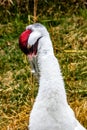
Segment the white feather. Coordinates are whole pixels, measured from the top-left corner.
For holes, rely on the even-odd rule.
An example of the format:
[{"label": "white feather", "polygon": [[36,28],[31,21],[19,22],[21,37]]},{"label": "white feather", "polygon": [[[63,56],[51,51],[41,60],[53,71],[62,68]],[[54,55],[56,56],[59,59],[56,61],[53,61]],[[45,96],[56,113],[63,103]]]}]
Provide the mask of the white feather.
[{"label": "white feather", "polygon": [[41,33],[37,31],[33,31],[30,35],[28,39],[28,42],[27,47],[30,48],[30,46],[34,45],[38,39],[39,38],[41,37]]}]

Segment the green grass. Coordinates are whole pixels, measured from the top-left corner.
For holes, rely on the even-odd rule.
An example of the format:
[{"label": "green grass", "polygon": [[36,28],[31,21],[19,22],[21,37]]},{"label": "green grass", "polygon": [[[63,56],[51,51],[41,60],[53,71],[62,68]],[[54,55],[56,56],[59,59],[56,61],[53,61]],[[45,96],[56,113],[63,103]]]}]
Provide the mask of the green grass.
[{"label": "green grass", "polygon": [[[10,23],[6,25],[0,25],[0,129],[3,130],[11,129],[14,130],[27,130],[28,121],[29,115],[31,109],[35,98],[37,94],[38,86],[37,80],[33,77],[30,71],[30,67],[25,55],[23,54],[19,48],[18,43],[18,38],[20,34],[24,29],[26,25],[21,22],[17,21]],[[72,15],[74,16],[66,17],[60,17],[58,21],[58,26],[52,26],[54,25],[49,26],[47,25],[53,44],[55,54],[59,61],[63,75],[69,103],[74,110],[77,117],[82,124],[87,128],[87,120],[86,116],[87,112],[87,21],[85,17],[85,15],[78,16]]]}]

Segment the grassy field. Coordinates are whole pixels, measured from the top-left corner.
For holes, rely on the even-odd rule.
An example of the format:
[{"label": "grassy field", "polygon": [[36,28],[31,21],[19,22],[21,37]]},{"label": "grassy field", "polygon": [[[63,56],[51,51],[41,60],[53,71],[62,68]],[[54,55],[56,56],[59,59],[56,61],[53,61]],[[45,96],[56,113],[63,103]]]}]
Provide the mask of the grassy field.
[{"label": "grassy field", "polygon": [[[0,130],[27,130],[27,127],[29,118],[29,114],[32,108],[33,103],[38,91],[38,84],[37,80],[33,77],[30,71],[30,67],[25,55],[23,54],[19,48],[18,43],[18,38],[20,34],[24,29],[26,25],[21,22],[14,21],[14,22],[4,25],[0,24]],[[53,25],[48,26],[48,23],[47,25],[53,44],[55,54],[59,61],[63,75],[64,78],[68,101],[71,106],[75,112],[76,116],[81,123],[87,128],[87,22],[86,15],[82,15],[84,14],[83,12],[81,16],[77,16],[73,15],[69,17],[69,16],[59,18],[57,22],[59,24],[55,26]]]}]

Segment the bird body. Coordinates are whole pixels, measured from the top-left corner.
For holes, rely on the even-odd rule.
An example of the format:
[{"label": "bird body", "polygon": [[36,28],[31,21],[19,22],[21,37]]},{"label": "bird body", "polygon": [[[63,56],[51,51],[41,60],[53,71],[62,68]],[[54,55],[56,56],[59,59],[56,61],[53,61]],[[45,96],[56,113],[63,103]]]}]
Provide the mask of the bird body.
[{"label": "bird body", "polygon": [[[36,55],[32,55],[32,59],[31,62],[32,62],[34,58],[36,62],[31,64],[36,64],[37,64],[38,68],[39,76],[39,88],[37,96],[30,115],[29,130],[86,130],[78,121],[75,117],[74,113],[68,104],[65,90],[64,83],[60,69],[59,63],[54,54],[51,40],[48,32],[44,26],[40,24],[34,24],[29,26],[26,28],[32,30],[32,32],[29,37],[28,40],[28,46],[30,46],[34,45],[35,41],[37,41],[38,38],[40,38],[38,41],[37,53]],[[40,36],[36,38],[36,31],[37,31],[39,35],[37,36]],[[32,45],[29,44],[30,42],[31,40],[32,42]],[[30,57],[30,54],[26,56]],[[36,68],[35,65],[33,66],[35,67],[34,70]],[[33,42],[32,39],[34,39]],[[35,40],[34,37],[34,36],[35,36]]]}]

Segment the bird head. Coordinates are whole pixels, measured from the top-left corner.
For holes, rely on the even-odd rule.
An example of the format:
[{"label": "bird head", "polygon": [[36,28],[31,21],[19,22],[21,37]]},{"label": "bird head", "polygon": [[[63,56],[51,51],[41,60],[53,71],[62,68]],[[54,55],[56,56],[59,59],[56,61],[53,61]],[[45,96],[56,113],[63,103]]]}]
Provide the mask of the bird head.
[{"label": "bird head", "polygon": [[47,30],[43,25],[39,23],[37,23],[27,26],[25,31],[23,32],[22,33],[19,38],[19,45],[22,51],[27,55],[36,55],[37,54],[38,44],[39,39],[46,35],[50,35],[49,34]]},{"label": "bird head", "polygon": [[30,62],[32,68],[32,72],[34,72],[38,73],[38,72],[37,57],[36,59],[38,50],[38,44],[40,39],[45,36],[49,36],[49,34],[47,30],[43,25],[39,23],[37,23],[27,26],[25,31],[21,33],[21,34],[19,38],[19,45],[22,51],[27,55]]}]

